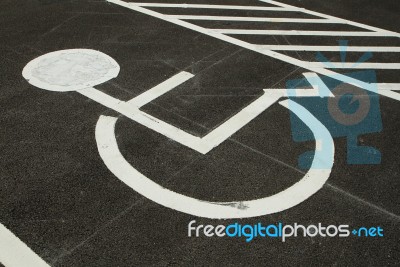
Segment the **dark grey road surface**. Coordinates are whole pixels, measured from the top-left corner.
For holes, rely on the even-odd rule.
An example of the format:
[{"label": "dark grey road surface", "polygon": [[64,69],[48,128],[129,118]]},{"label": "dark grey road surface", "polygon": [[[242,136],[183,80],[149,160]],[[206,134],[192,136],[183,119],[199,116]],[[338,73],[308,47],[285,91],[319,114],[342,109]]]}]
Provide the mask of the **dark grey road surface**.
[{"label": "dark grey road surface", "polygon": [[[96,88],[123,100],[129,100],[181,71],[189,71],[197,76],[142,108],[152,115],[198,136],[203,136],[261,95],[263,88],[285,88],[286,80],[301,78],[305,70],[167,22],[102,1],[24,0],[1,0],[0,5],[0,221],[51,266],[350,266],[400,266],[400,152],[400,102],[380,96],[383,132],[363,136],[361,142],[379,149],[382,154],[382,165],[347,165],[346,160],[346,138],[335,138],[335,164],[327,184],[317,193],[300,205],[276,214],[239,220],[218,220],[199,218],[164,207],[145,198],[124,184],[109,171],[99,156],[95,138],[95,125],[100,115],[119,115],[75,92],[60,93],[41,90],[27,83],[21,75],[23,67],[31,60],[43,54],[60,49],[85,48],[98,50],[113,57],[121,66],[120,76]],[[117,140],[122,153],[139,171],[170,190],[208,201],[248,200],[267,196],[281,191],[302,178],[305,173],[297,168],[297,158],[302,153],[315,147],[313,142],[296,143],[292,141],[289,111],[276,103],[208,155],[202,155],[122,116],[116,126]],[[244,238],[187,237],[187,224],[194,219],[197,224],[227,225],[231,223],[252,224],[258,223],[347,224],[352,228],[379,226],[384,229],[384,237],[313,238],[305,237],[290,238],[285,242],[271,238],[256,238],[247,244]],[[282,2],[394,31],[400,32],[400,2],[393,0],[376,1],[370,0],[333,1],[309,0],[282,0]],[[273,42],[291,44],[308,42],[321,45],[336,43],[342,37],[318,38],[277,36]],[[235,4],[269,6],[255,0],[200,0],[195,3]],[[379,81],[400,83],[399,70],[377,71]],[[354,45],[376,45],[377,39],[354,38]],[[202,26],[222,28],[221,22],[202,21]],[[316,53],[304,52],[293,56],[305,59],[313,59]],[[327,53],[328,58],[338,61],[338,53]],[[349,57],[357,58],[360,54],[350,52]],[[260,37],[255,42],[270,42]],[[400,55],[393,55],[397,63]]]}]

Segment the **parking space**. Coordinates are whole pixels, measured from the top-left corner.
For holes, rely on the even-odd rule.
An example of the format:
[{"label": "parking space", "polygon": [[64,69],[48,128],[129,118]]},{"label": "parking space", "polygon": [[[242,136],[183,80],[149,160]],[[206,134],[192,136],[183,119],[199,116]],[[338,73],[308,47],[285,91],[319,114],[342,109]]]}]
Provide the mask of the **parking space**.
[{"label": "parking space", "polygon": [[[0,174],[0,262],[7,266],[238,266],[395,266],[399,264],[399,189],[400,157],[399,153],[400,57],[399,2],[387,0],[377,6],[374,1],[290,1],[198,0],[187,3],[178,0],[133,2],[116,0],[103,1],[35,0],[31,1],[3,1],[0,5],[0,61],[2,73],[0,77],[0,145],[1,149]],[[291,236],[286,239],[256,236],[249,242],[245,236],[188,236],[189,223],[194,220],[197,225],[303,225],[348,225],[349,236]],[[357,99],[358,107],[367,101],[368,112],[354,127],[338,120],[329,105],[347,106],[351,111]],[[341,93],[332,86],[352,85],[360,89],[359,93]],[[383,229],[383,236],[359,233],[361,227]]]}]

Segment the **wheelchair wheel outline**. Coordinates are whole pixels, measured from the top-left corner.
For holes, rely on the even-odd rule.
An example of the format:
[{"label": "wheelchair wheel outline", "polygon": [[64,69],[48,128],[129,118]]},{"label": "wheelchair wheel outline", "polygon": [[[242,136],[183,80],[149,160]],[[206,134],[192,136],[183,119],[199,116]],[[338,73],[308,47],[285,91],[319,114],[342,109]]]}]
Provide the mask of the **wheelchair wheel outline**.
[{"label": "wheelchair wheel outline", "polygon": [[[105,116],[100,116],[96,126],[96,140],[100,156],[109,170],[120,180],[140,194],[149,199],[163,206],[188,214],[195,216],[216,219],[226,219],[256,217],[279,212],[293,207],[301,203],[313,195],[320,190],[329,178],[333,164],[334,158],[334,142],[329,132],[324,125],[313,116],[310,112],[300,105],[290,100],[285,100],[278,103],[294,112],[313,132],[316,140],[323,140],[322,147],[326,145],[332,148],[331,153],[318,153],[317,148],[313,161],[312,166],[302,179],[286,189],[274,195],[263,198],[246,201],[218,202],[210,202],[194,198],[177,193],[161,186],[142,174],[127,162],[119,150],[115,135],[115,126],[118,118]],[[316,167],[320,162],[324,162],[326,169],[317,169]]]}]

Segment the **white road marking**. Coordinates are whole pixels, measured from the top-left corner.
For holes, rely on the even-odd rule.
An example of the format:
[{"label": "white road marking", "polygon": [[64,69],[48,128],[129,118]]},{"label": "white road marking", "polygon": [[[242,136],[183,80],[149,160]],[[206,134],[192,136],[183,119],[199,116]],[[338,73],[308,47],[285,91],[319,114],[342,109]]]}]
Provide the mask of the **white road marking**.
[{"label": "white road marking", "polygon": [[200,20],[223,21],[232,21],[255,22],[264,22],[287,23],[320,23],[324,24],[329,23],[333,23],[329,20],[325,19],[314,19],[292,18],[280,18],[258,17],[246,17],[224,16],[213,16],[191,15],[165,15],[165,17],[170,19],[193,20]]},{"label": "white road marking", "polygon": [[217,9],[240,10],[247,10],[270,11],[296,11],[299,9],[297,8],[291,8],[273,7],[253,6],[249,6],[227,5],[221,5],[199,4],[179,4],[157,3],[141,3],[131,2],[127,4],[134,6],[153,7],[176,8],[187,8],[210,9]]},{"label": "white road marking", "polygon": [[204,146],[202,146],[201,139],[186,132],[174,126],[169,124],[139,110],[138,108],[123,101],[121,101],[99,91],[94,88],[86,88],[88,89],[79,90],[78,92],[87,97],[107,107],[116,111],[129,118],[167,137],[180,143],[201,153],[206,153],[210,150],[206,150]]},{"label": "white road marking", "polygon": [[380,32],[358,31],[316,31],[294,30],[260,30],[238,29],[213,29],[207,28],[212,33],[218,33],[232,35],[283,35],[306,36],[353,36],[376,37],[383,37],[388,35],[384,32]]},{"label": "white road marking", "polygon": [[[318,52],[322,51],[341,52],[343,47],[337,46],[317,46],[297,45],[258,45],[260,49],[263,49],[279,51],[309,51]],[[346,51],[349,52],[400,52],[400,47],[394,47],[384,46],[380,47],[374,46],[346,46]]]},{"label": "white road marking", "polygon": [[217,146],[236,132],[270,106],[279,100],[283,95],[281,94],[271,94],[266,91],[264,94],[248,106],[240,111],[207,135],[202,138],[194,136],[176,127],[154,117],[142,111],[136,106],[129,103],[130,102],[140,106],[144,103],[136,100],[147,101],[147,96],[143,97],[139,96],[128,102],[125,102],[114,98],[94,88],[87,88],[77,91],[83,95],[109,108],[114,110],[139,123],[171,139],[200,153],[205,154]]},{"label": "white road marking", "polygon": [[[315,73],[303,73],[303,74],[313,88],[317,94],[316,96],[323,97],[334,97],[334,96],[331,92],[331,91],[318,75]],[[305,95],[301,93],[303,92],[301,91],[305,92],[310,90],[306,90],[296,89],[296,96],[300,97]]]},{"label": "white road marking", "polygon": [[[139,123],[175,141],[200,153],[205,154],[219,145],[251,121],[281,98],[287,95],[287,89],[265,89],[264,94],[202,138],[190,134],[176,127],[150,115],[140,110],[140,107],[155,99],[185,81],[194,76],[191,73],[181,72],[157,86],[147,91],[127,102],[122,101],[112,97],[94,88],[88,88],[76,91],[83,95],[105,106],[114,110]],[[296,89],[296,96],[333,96],[329,90],[317,75],[310,73],[304,74],[315,89]]]},{"label": "white road marking", "polygon": [[400,91],[400,83],[376,83],[378,84],[374,84],[378,89],[379,90],[387,90]]},{"label": "white road marking", "polygon": [[[81,94],[167,137],[204,154],[220,144],[276,102],[288,92],[283,89],[275,89],[264,90],[264,94],[229,119],[203,138],[196,137],[188,133],[143,112],[139,108],[193,77],[190,73],[182,72],[127,102],[122,101],[108,95],[92,87],[81,89],[82,84],[97,82],[113,76],[108,75],[110,68],[113,72],[119,66],[102,53],[95,51],[64,50],[60,53],[55,52],[44,55],[30,62],[25,69],[32,77],[24,76],[31,82],[33,78],[37,78],[40,83],[33,84],[47,90],[55,90],[50,86],[57,85],[56,91],[64,91],[75,90]],[[333,163],[334,145],[328,130],[309,112],[303,107],[289,100],[280,102],[292,111],[310,127],[317,141],[317,147],[311,169],[301,180],[282,192],[266,198],[248,201],[220,202],[207,202],[184,196],[161,187],[140,173],[127,162],[120,153],[114,134],[116,118],[101,117],[96,127],[96,138],[100,155],[109,169],[120,179],[143,195],[156,202],[171,208],[194,215],[212,218],[234,218],[251,217],[278,212],[294,206],[302,202],[318,191],[324,184],[329,177]],[[33,257],[34,255],[21,245],[11,233],[3,229],[4,240],[8,243],[15,244],[15,250]],[[12,264],[16,261],[13,255],[11,258],[3,256],[3,261]],[[312,83],[319,76],[307,73],[306,77]],[[92,63],[85,60],[86,55],[96,55]],[[323,89],[317,80],[317,86],[307,91],[315,91]],[[319,153],[324,146],[330,147],[329,153]],[[320,162],[327,164],[325,169],[318,169]],[[34,259],[32,264],[44,264],[38,259]],[[94,67],[93,62],[100,62],[99,70]],[[104,65],[108,66],[105,72],[100,68]],[[48,70],[51,75],[46,75],[43,66]],[[83,81],[81,78],[81,73],[85,73]]]},{"label": "white road marking", "polygon": [[329,62],[329,65],[324,62],[307,62],[307,63],[310,67],[311,68],[319,68],[340,69],[400,69],[400,63],[379,63],[361,62],[363,63],[355,62]]},{"label": "white road marking", "polygon": [[[153,88],[126,102],[115,98],[92,87],[81,89],[84,85],[113,78],[119,71],[119,66],[113,59],[102,53],[97,51],[73,49],[74,50],[64,50],[46,54],[29,62],[25,68],[23,73],[25,78],[34,85],[46,90],[65,91],[74,90],[87,97],[106,107],[114,110],[139,123],[181,144],[201,153],[205,154],[220,144],[236,132],[285,95],[284,90],[265,90],[264,94],[229,119],[204,137],[202,138],[192,135],[176,127],[150,115],[140,110],[140,107],[154,100],[179,85],[193,77],[193,75],[187,72],[181,72]],[[92,61],[88,62],[85,58],[88,54]],[[105,70],[100,69],[104,66],[106,66]],[[318,76],[314,75],[314,80]],[[98,67],[96,63],[100,63]],[[305,74],[309,76],[312,74]]]},{"label": "white road marking", "polygon": [[[100,155],[109,169],[120,179],[141,194],[158,203],[177,210],[198,216],[213,218],[238,218],[258,216],[281,211],[297,205],[318,191],[324,184],[329,177],[333,163],[334,147],[333,141],[327,129],[309,112],[305,108],[290,100],[286,100],[279,103],[294,112],[309,127],[315,136],[316,144],[316,151],[311,168],[302,180],[285,190],[273,196],[255,200],[216,203],[203,201],[178,194],[161,187],[141,174],[124,159],[119,150],[115,137],[115,123],[117,119],[103,116],[99,119],[96,129],[96,138]],[[229,119],[224,123],[202,138],[197,137],[141,111],[140,107],[162,95],[194,76],[189,73],[182,72],[128,102],[121,101],[89,86],[93,81],[83,84],[66,82],[60,85],[59,91],[75,90],[85,96],[128,117],[133,120],[165,136],[197,151],[204,154],[217,146],[284,96],[288,96],[288,91],[284,89],[264,89],[264,94]],[[374,92],[374,86],[358,80],[332,71],[276,52],[263,47],[236,39],[223,33],[234,31],[238,34],[244,30],[211,30],[141,7],[145,6],[166,6],[166,4],[142,4],[128,3],[118,0],[108,1],[216,38],[315,72]],[[317,78],[317,82],[311,83],[314,89],[305,89],[295,90],[303,96],[333,96],[316,74],[305,73],[306,78],[310,81]],[[394,99],[400,100],[399,94],[395,93],[389,89],[397,85],[378,84],[378,92]],[[370,32],[345,32],[349,34],[369,34],[383,36],[398,36],[398,34],[375,28],[369,28]],[[118,64],[111,64],[112,75],[105,74],[100,80],[95,77],[94,82],[110,79],[120,72]],[[261,31],[270,33],[275,32],[282,36],[282,32],[291,32],[297,34],[333,34],[333,32],[295,31]],[[52,83],[45,77],[39,75],[42,83],[32,84],[52,91]],[[172,4],[184,8],[217,8],[214,6],[202,5]],[[243,9],[243,6],[217,6],[223,9]],[[101,53],[96,53],[102,62],[113,63],[113,60],[105,60]],[[30,73],[39,60],[35,61],[25,71]],[[318,169],[320,162],[327,164],[329,169]],[[343,21],[327,16],[326,19],[331,19],[334,23]],[[67,60],[68,66],[77,65],[80,69],[84,65],[72,64]],[[326,147],[332,148],[327,155],[321,151],[327,151]],[[69,66],[66,74],[74,73]],[[36,75],[23,76],[30,80]],[[245,30],[253,34],[259,30]],[[59,73],[55,73],[54,77],[64,77]],[[303,9],[293,8],[293,10],[304,11]],[[266,7],[261,10],[272,10]],[[97,70],[90,74],[98,74]],[[284,7],[278,10],[288,9]]]},{"label": "white road marking", "polygon": [[400,101],[400,94],[390,90],[378,90],[378,93],[381,95],[383,95],[390,98],[395,100]]},{"label": "white road marking", "polygon": [[127,102],[129,104],[130,104],[139,108],[154,100],[164,94],[190,79],[195,76],[193,74],[186,72],[180,72],[174,76],[158,85],[155,87],[147,91]]},{"label": "white road marking", "polygon": [[[142,174],[127,162],[120,152],[118,146],[115,136],[115,125],[118,118],[101,116],[98,121],[96,128],[96,139],[100,156],[110,171],[118,178],[127,185],[145,197],[159,204],[172,209],[189,214],[202,217],[223,219],[252,217],[275,213],[288,209],[299,204],[310,197],[321,189],[329,177],[333,163],[334,157],[334,144],[331,136],[328,130],[310,113],[303,107],[290,100],[286,100],[279,103],[293,112],[310,127],[317,141],[317,147],[320,148],[324,145],[333,149],[328,153],[320,153],[316,152],[311,168],[301,180],[283,191],[272,196],[248,201],[216,202],[209,202],[193,198],[174,192],[162,187]],[[324,162],[328,168],[326,169],[317,169],[319,162]]]},{"label": "white road marking", "polygon": [[[365,29],[372,31],[379,32],[384,32],[388,35],[386,36],[391,36],[400,37],[400,34],[396,32],[390,31],[380,28],[360,23],[344,19],[329,15],[318,12],[312,11],[307,9],[301,8],[301,12],[318,17],[328,19],[332,21],[334,23],[341,23]],[[259,0],[259,1],[271,4],[285,8],[295,8],[295,6],[290,5],[271,0]]]},{"label": "white road marking", "polygon": [[99,51],[88,49],[69,49],[67,50],[61,50],[45,54],[29,62],[23,70],[22,75],[29,83],[37,87],[48,90],[61,92],[68,91],[73,91],[101,84],[117,76],[120,70],[118,63],[111,57]]},{"label": "white road marking", "polygon": [[[375,88],[370,84],[353,78],[346,75],[335,72],[326,68],[311,67],[308,63],[275,51],[269,50],[258,45],[246,42],[230,36],[204,28],[182,20],[168,17],[164,14],[147,9],[138,4],[129,3],[119,0],[107,0],[107,1],[153,17],[190,29],[221,40],[259,53],[282,61],[308,70],[343,82],[351,84],[369,91],[374,92]],[[296,8],[301,12],[332,20],[332,23],[344,23],[372,31],[369,33],[380,35],[387,37],[400,37],[399,33],[389,31],[359,23],[341,19],[301,8]],[[294,8],[294,7],[283,4],[274,1],[264,0],[262,1],[287,8]],[[386,93],[385,96],[398,100],[397,95],[389,94]],[[382,91],[378,91],[379,94]]]},{"label": "white road marking", "polygon": [[219,145],[255,118],[273,104],[278,101],[281,96],[275,94],[271,94],[266,90],[264,90],[264,94],[229,119],[211,132],[204,137],[202,139],[203,144],[208,147],[208,151]]},{"label": "white road marking", "polygon": [[[127,102],[119,100],[92,87],[80,89],[85,84],[97,83],[97,81],[110,79],[119,72],[119,65],[103,53],[97,51],[79,50],[66,50],[49,53],[31,61],[24,69],[24,76],[29,82],[46,90],[67,91],[74,90],[108,108],[112,109],[129,118],[181,144],[201,153],[205,154],[219,145],[255,118],[282,97],[287,95],[287,91],[280,89],[272,89],[264,90],[264,94],[202,138],[190,134],[176,127],[150,115],[140,110],[142,106],[152,101],[193,77],[190,73],[182,72],[175,75],[162,83]],[[319,77],[313,73],[304,73],[305,76],[313,87],[313,90],[296,90],[299,96],[332,96],[329,90]],[[89,65],[86,59],[81,61],[87,55],[95,55]],[[101,69],[102,65],[107,66],[104,73]],[[94,63],[100,62],[100,70]],[[86,74],[83,81],[81,73]],[[48,71],[52,75],[48,75],[44,70]],[[113,75],[109,75],[111,69]],[[52,86],[57,86],[54,90]],[[38,80],[33,83],[34,79]]]},{"label": "white road marking", "polygon": [[9,267],[23,267],[27,266],[32,267],[50,267],[47,263],[36,254],[24,243],[2,224],[0,224],[0,261],[4,266]]}]

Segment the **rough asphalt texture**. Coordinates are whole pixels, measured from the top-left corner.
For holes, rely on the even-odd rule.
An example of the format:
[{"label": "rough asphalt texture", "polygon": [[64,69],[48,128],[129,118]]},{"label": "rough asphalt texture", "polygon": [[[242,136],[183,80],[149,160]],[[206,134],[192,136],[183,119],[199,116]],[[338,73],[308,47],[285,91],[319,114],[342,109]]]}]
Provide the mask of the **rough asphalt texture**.
[{"label": "rough asphalt texture", "polygon": [[[21,75],[22,68],[31,60],[43,54],[60,49],[87,48],[99,50],[113,57],[121,66],[120,76],[96,88],[127,101],[184,69],[196,75],[193,79],[143,107],[146,112],[198,136],[203,136],[262,94],[262,88],[285,88],[286,80],[300,78],[305,70],[143,14],[102,1],[34,0],[2,0],[0,4],[0,182],[0,221],[52,266],[364,266],[400,266],[400,204],[399,200],[400,176],[400,103],[385,97],[380,98],[383,132],[362,136],[360,142],[378,148],[382,154],[382,165],[346,165],[346,138],[335,138],[335,164],[327,184],[318,193],[294,208],[272,215],[240,220],[214,220],[194,217],[159,205],[143,197],[125,185],[108,170],[98,154],[94,133],[99,116],[117,114],[77,93],[60,93],[41,90],[28,84]],[[304,173],[297,168],[297,158],[301,153],[314,148],[314,142],[298,143],[292,141],[289,111],[276,104],[207,155],[202,155],[178,144],[122,116],[118,121],[116,131],[121,152],[137,169],[161,185],[179,193],[210,201],[225,201],[255,199],[279,192],[303,177]],[[247,244],[243,238],[187,237],[187,225],[192,219],[201,224],[259,223],[348,224],[353,227],[380,226],[386,231],[384,238],[292,238],[284,243],[277,239],[258,238]],[[378,27],[400,32],[400,2],[395,0],[332,0],[280,0],[286,3]],[[262,43],[335,45],[341,37],[277,37],[273,39],[262,36],[253,41]],[[349,44],[376,45],[381,42],[398,46],[400,40],[349,37]],[[197,0],[190,3],[266,5],[254,0]],[[400,78],[397,71],[377,71],[379,81],[400,83]],[[218,28],[227,26],[220,22],[202,21],[199,25]],[[314,59],[315,53],[305,52],[296,54],[286,53],[304,59]],[[340,61],[339,53],[325,53],[333,61]],[[399,63],[400,56],[391,54],[387,59]],[[348,58],[357,59],[361,53],[349,53]],[[321,29],[321,25],[315,24],[306,29]],[[180,10],[170,9],[172,15]]]}]

